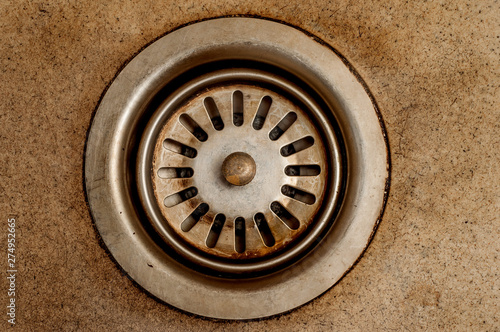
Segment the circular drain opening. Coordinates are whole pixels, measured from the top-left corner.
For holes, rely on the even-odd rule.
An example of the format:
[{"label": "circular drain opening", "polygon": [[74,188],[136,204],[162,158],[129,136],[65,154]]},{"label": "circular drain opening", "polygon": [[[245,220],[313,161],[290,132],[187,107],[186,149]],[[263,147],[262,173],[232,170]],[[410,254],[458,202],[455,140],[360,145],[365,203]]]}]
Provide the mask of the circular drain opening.
[{"label": "circular drain opening", "polygon": [[[323,110],[311,96],[294,83],[271,72],[280,72],[276,68],[268,67],[269,71],[258,70],[250,67],[267,67],[259,63],[238,62],[248,68],[217,69],[218,65],[212,65],[209,72],[189,81],[174,92],[157,108],[143,133],[138,155],[138,192],[155,229],[164,241],[199,271],[230,277],[246,278],[272,272],[292,264],[314,247],[318,239],[333,223],[339,195],[343,192],[342,172],[343,168],[342,149],[332,125],[326,120]],[[241,179],[230,174],[223,176],[229,161],[237,161],[243,158],[251,165],[247,184],[240,183]]]},{"label": "circular drain opening", "polygon": [[294,28],[261,19],[229,18],[197,23],[170,33],[145,49],[123,69],[104,96],[94,119],[87,144],[85,177],[90,208],[101,237],[120,266],[139,284],[155,296],[184,310],[211,317],[237,319],[264,317],[289,310],[310,300],[331,287],[354,263],[367,245],[384,207],[388,175],[386,146],[378,115],[368,93],[336,54]]}]

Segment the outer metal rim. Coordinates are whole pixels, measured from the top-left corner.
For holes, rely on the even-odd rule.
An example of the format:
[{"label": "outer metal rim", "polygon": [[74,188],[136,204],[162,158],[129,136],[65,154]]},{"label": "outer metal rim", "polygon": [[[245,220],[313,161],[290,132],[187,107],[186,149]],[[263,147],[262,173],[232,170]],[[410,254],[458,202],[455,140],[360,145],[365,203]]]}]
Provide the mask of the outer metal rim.
[{"label": "outer metal rim", "polygon": [[[117,77],[104,96],[94,119],[87,143],[85,171],[86,187],[90,208],[100,235],[114,258],[128,274],[151,294],[183,310],[210,317],[233,319],[248,319],[268,316],[290,310],[318,296],[338,281],[355,262],[367,246],[384,206],[385,190],[388,179],[388,152],[378,115],[369,96],[361,84],[334,52],[294,28],[270,21],[246,18],[224,18],[194,24],[175,31],[152,44],[131,61]],[[259,60],[282,68],[298,75],[317,92],[333,111],[344,137],[349,166],[346,193],[343,206],[332,229],[308,257],[287,269],[262,278],[239,280],[218,279],[195,273],[177,262],[153,241],[144,228],[128,194],[127,158],[135,127],[153,96],[170,80],[195,65],[208,60],[236,59]]]},{"label": "outer metal rim", "polygon": [[[155,114],[146,128],[138,153],[138,191],[144,206],[156,229],[174,249],[191,262],[217,272],[230,275],[250,275],[275,269],[295,259],[308,250],[316,243],[318,238],[331,225],[341,188],[342,174],[342,166],[339,146],[333,129],[317,104],[295,85],[281,78],[256,70],[238,69],[236,70],[225,70],[205,75],[191,82],[182,88],[160,106],[160,111]],[[329,185],[329,193],[324,199],[322,210],[314,227],[301,242],[282,254],[271,259],[249,263],[240,262],[236,264],[215,259],[201,255],[188,245],[178,239],[172,230],[165,226],[162,220],[162,215],[156,203],[153,193],[151,178],[151,163],[154,145],[164,122],[183,100],[208,86],[232,80],[246,80],[270,84],[284,90],[300,100],[317,118],[322,131],[326,136],[331,148],[329,162],[333,173]]]}]

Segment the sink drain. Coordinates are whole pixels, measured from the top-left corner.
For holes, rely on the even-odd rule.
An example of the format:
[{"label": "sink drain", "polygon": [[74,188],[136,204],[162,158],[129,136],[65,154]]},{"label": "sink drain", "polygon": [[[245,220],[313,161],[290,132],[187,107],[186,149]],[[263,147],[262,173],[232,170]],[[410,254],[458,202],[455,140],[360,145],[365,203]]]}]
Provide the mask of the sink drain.
[{"label": "sink drain", "polygon": [[289,310],[314,298],[329,288],[349,270],[366,247],[382,213],[387,192],[388,154],[380,119],[369,95],[347,66],[332,50],[292,27],[265,20],[246,18],[224,18],[197,23],[174,31],[147,47],[124,68],[104,95],[93,122],[87,143],[85,173],[89,205],[98,230],[105,244],[120,266],[140,285],[159,299],[190,312],[215,318],[244,319],[268,316]]},{"label": "sink drain", "polygon": [[139,193],[154,227],[165,242],[199,270],[205,268],[219,275],[234,277],[247,277],[272,271],[292,263],[312,247],[320,235],[331,226],[338,197],[342,192],[342,152],[334,130],[322,116],[323,112],[317,103],[297,85],[281,77],[251,68],[232,68],[213,71],[188,82],[174,93],[176,102],[166,101],[159,106],[144,132],[139,151]]}]

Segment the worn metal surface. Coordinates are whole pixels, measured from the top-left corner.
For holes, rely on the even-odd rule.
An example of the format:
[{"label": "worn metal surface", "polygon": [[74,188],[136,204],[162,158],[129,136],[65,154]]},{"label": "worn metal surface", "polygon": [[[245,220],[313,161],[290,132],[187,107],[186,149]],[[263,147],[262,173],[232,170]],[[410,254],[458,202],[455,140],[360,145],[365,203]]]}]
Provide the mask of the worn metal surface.
[{"label": "worn metal surface", "polygon": [[221,172],[225,180],[229,183],[236,186],[243,186],[248,184],[252,181],[255,176],[256,172],[256,167],[255,160],[251,156],[246,153],[242,152],[234,152],[227,156],[224,160],[221,167]]},{"label": "worn metal surface", "polygon": [[[388,154],[379,118],[372,101],[361,83],[339,57],[328,48],[291,27],[268,21],[243,18],[232,18],[209,21],[187,26],[168,35],[148,47],[126,66],[110,87],[99,106],[89,136],[86,155],[86,185],[90,207],[98,229],[110,252],[125,271],[145,289],[159,298],[179,308],[205,316],[235,319],[263,317],[289,310],[312,299],[333,285],[355,262],[366,247],[384,206],[388,176]],[[337,146],[336,135],[331,127],[333,118],[338,125],[344,142],[346,163],[345,193],[340,211],[332,198],[338,193],[329,192],[329,197],[322,205],[317,219],[327,225],[336,216],[334,224],[329,232],[316,234],[311,240],[318,245],[306,257],[287,268],[260,278],[234,280],[202,274],[180,264],[153,239],[138,215],[129,181],[135,177],[131,173],[129,160],[137,131],[135,129],[153,97],[167,82],[192,66],[210,60],[225,60],[233,58],[255,59],[294,73],[320,97],[326,107],[313,112],[315,123],[324,133],[324,144],[329,147]],[[150,221],[157,230],[165,226],[157,216],[153,202],[146,194],[150,191],[151,159],[146,147],[156,141],[155,124],[163,122],[171,113],[161,115],[155,113],[144,132],[138,154],[137,182],[142,204]],[[241,266],[199,259],[200,264],[206,263],[222,269],[243,272],[253,266]],[[340,174],[331,175],[326,187],[339,188]],[[336,149],[329,156],[329,164],[340,163]],[[301,246],[305,240],[278,258],[286,262],[286,255]],[[184,247],[175,248],[179,254],[189,256]],[[162,235],[164,240],[172,235],[167,231]],[[288,154],[287,150],[279,149],[282,156]],[[290,194],[288,189],[282,189],[283,194]],[[334,173],[342,170],[333,168]]]},{"label": "worn metal surface", "polygon": [[[212,270],[217,275],[222,274],[241,277],[249,277],[256,274],[262,275],[291,264],[311,250],[319,243],[318,239],[331,227],[338,209],[338,205],[342,203],[339,198],[343,193],[343,183],[346,173],[342,161],[341,145],[330,121],[315,99],[293,82],[270,72],[248,68],[229,68],[209,72],[191,80],[169,94],[168,98],[155,110],[142,135],[137,158],[137,187],[140,201],[152,225],[161,237],[163,242],[174,250],[191,264]],[[266,85],[269,89],[286,94],[308,110],[309,120],[288,133],[292,134],[306,123],[314,120],[318,130],[329,147],[324,152],[325,156],[316,159],[325,159],[323,167],[323,175],[319,172],[316,180],[329,175],[328,181],[324,182],[327,190],[322,204],[316,204],[315,197],[302,191],[302,197],[306,198],[311,215],[317,214],[314,227],[303,228],[296,233],[307,231],[307,236],[283,236],[283,240],[296,238],[295,243],[286,250],[276,250],[283,248],[285,243],[276,241],[266,221],[273,217],[271,211],[255,213],[255,207],[239,204],[237,210],[235,204],[227,205],[227,200],[232,201],[232,196],[226,194],[225,200],[218,197],[217,193],[224,189],[225,181],[221,182],[220,163],[226,156],[222,147],[227,146],[228,142],[222,135],[215,135],[215,139],[208,139],[208,134],[186,113],[180,115],[177,125],[185,127],[188,121],[196,134],[186,134],[186,130],[182,131],[195,145],[197,141],[203,142],[205,158],[197,158],[198,153],[195,149],[172,138],[158,140],[165,125],[176,111],[195,96],[213,86],[237,86],[241,81],[254,85]],[[159,200],[152,192],[156,192],[154,179],[156,175],[151,166],[158,156],[153,153],[155,147],[163,154],[176,151],[168,161],[179,163],[183,160],[192,160],[200,166],[211,165],[213,171],[205,174],[213,176],[207,181],[198,181],[197,186],[205,193],[211,193],[211,203],[218,202],[219,208],[233,206],[232,215],[247,211],[242,215],[252,215],[256,225],[261,225],[258,236],[254,238],[255,232],[250,232],[248,241],[258,243],[259,236],[264,244],[260,253],[254,250],[237,250],[231,254],[236,257],[259,258],[276,251],[272,258],[234,262],[222,260],[220,255],[203,256],[196,247],[185,241],[179,240],[179,226],[171,227],[164,215],[162,205],[171,208],[184,197],[198,195],[198,188],[192,186],[177,194],[172,194],[165,198],[162,204],[158,204]],[[255,105],[249,106],[259,107],[250,126],[260,132],[265,126],[270,133],[263,136],[257,136],[259,143],[280,151],[271,158],[260,156],[260,163],[270,168],[273,163],[284,163],[284,157],[291,162],[302,154],[307,156],[306,151],[300,151],[296,154],[292,154],[295,146],[299,149],[308,147],[315,141],[310,135],[279,147],[275,129],[263,120],[262,113],[268,106],[260,108],[262,104],[269,106],[270,96],[261,97],[264,90],[271,95],[271,91],[260,89],[259,95],[253,97]],[[203,127],[212,125],[215,132],[232,132],[234,137],[238,136],[239,130],[243,127],[244,114],[240,113],[240,126],[225,126],[220,112],[214,110],[212,106],[216,105],[212,97],[206,95],[202,104],[213,105],[206,110],[211,116],[201,118]],[[283,164],[285,174],[277,169],[272,169],[278,176],[268,179],[272,182],[264,183],[261,178],[262,186],[278,189],[279,183],[271,184],[280,178],[295,177],[297,170]],[[273,198],[273,191],[265,191],[264,199],[260,198],[259,207],[266,209],[282,210],[282,203],[268,201]],[[295,196],[299,189],[286,184],[280,187],[281,194],[288,196]],[[223,228],[220,224],[225,222],[225,215],[210,213],[208,218],[223,218],[214,223],[216,233]],[[215,253],[217,249],[212,235],[208,234],[205,249]],[[278,127],[285,128],[284,124],[290,119],[286,116],[282,119],[275,119]],[[199,215],[199,211],[210,207],[199,205],[193,213]],[[189,218],[188,223],[192,225],[195,220]],[[237,138],[243,146],[250,146]],[[223,110],[224,118],[230,113]],[[201,243],[201,235],[195,243]],[[164,186],[166,181],[162,181],[159,185]],[[186,207],[192,201],[186,200]],[[186,226],[183,221],[180,228]],[[314,214],[311,207],[317,210]],[[192,227],[184,227],[186,231]],[[249,112],[246,116],[252,118]],[[300,228],[300,224],[293,228]],[[163,148],[158,148],[159,143]]]},{"label": "worn metal surface", "polygon": [[[217,87],[198,95],[174,113],[165,124],[156,141],[152,174],[156,200],[166,221],[182,238],[199,249],[220,257],[244,259],[262,257],[284,249],[303,233],[313,221],[323,201],[327,183],[329,166],[339,169],[339,165],[331,165],[327,163],[325,149],[320,135],[307,115],[302,109],[274,91],[251,85],[234,84],[230,86]],[[223,176],[227,156],[244,152],[250,158],[254,168],[247,177],[252,181],[243,186],[230,185]],[[305,166],[312,165],[319,167],[320,173],[314,176],[288,176],[285,172],[286,167],[297,165]],[[167,167],[191,168],[194,172],[191,178],[161,178],[159,170]],[[236,252],[235,221],[239,216],[245,220],[245,252]],[[215,128],[203,103],[208,98],[213,98],[224,126],[219,131]],[[214,219],[220,213],[226,217],[215,247],[210,248],[206,242],[214,224]],[[203,203],[208,204],[209,209],[189,231],[182,231],[183,222]],[[236,91],[241,91],[243,99],[243,123],[238,126],[233,123],[234,105],[232,97]],[[314,139],[312,146],[297,146],[304,149],[285,157],[280,152],[282,148],[305,137]],[[207,140],[200,141],[180,120],[187,115],[207,134]],[[196,151],[196,157],[186,157],[189,152],[168,150],[164,145],[165,140],[180,142]],[[296,119],[279,138],[270,135],[289,114],[296,114]],[[192,197],[181,197],[173,206],[164,203],[168,199],[189,188],[197,188],[197,193]],[[284,185],[306,192],[314,201],[309,201],[297,194],[292,198],[281,193]],[[266,242],[266,232],[257,227],[255,216],[262,212],[272,234],[267,234],[270,239]],[[278,204],[293,217],[285,218],[272,211],[272,203]],[[259,111],[267,98],[272,100],[265,117],[259,117]],[[287,219],[297,220],[300,224],[296,226],[287,225]],[[255,121],[261,121],[261,128],[254,129]]]}]

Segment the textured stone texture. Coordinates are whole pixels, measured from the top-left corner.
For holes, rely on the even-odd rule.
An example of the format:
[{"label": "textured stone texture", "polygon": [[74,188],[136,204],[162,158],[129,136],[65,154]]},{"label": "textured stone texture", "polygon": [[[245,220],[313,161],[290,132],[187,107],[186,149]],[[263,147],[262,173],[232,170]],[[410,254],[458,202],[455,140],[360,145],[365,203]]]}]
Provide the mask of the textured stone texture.
[{"label": "textured stone texture", "polygon": [[[279,0],[271,4],[258,1],[71,1],[5,1],[0,1],[0,217],[4,228],[8,216],[17,216],[18,301],[16,330],[145,330],[200,331],[223,330],[391,330],[500,330],[499,225],[500,142],[499,82],[499,5],[497,1],[365,1]],[[198,19],[237,14],[256,15],[282,20],[313,33],[332,45],[353,64],[373,92],[386,123],[392,155],[392,185],[386,213],[370,246],[357,266],[330,291],[293,312],[261,321],[241,322],[212,321],[183,313],[150,298],[121,273],[100,245],[86,206],[82,182],[83,153],[87,130],[101,94],[122,65],[136,52],[171,29]],[[5,308],[7,283],[0,284],[0,305]],[[6,315],[1,314],[0,329],[8,327]],[[6,236],[2,235],[1,248],[6,248]],[[7,263],[1,262],[3,272]]]}]

